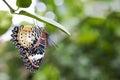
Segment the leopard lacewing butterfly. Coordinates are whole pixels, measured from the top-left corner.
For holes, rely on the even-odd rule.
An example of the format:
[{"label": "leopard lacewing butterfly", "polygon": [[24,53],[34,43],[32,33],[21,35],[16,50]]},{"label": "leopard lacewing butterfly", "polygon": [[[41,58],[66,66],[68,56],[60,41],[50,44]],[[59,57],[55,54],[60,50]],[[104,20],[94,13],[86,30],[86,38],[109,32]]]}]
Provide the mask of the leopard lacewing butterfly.
[{"label": "leopard lacewing butterfly", "polygon": [[40,66],[45,53],[46,45],[48,40],[46,39],[48,39],[48,35],[46,31],[45,31],[43,27],[36,26],[26,25],[22,25],[20,26],[15,26],[13,30],[12,31],[12,35],[11,33],[12,38],[11,40],[20,52],[21,57],[24,63],[24,64],[29,71],[34,72],[37,70],[38,70],[39,66]]}]

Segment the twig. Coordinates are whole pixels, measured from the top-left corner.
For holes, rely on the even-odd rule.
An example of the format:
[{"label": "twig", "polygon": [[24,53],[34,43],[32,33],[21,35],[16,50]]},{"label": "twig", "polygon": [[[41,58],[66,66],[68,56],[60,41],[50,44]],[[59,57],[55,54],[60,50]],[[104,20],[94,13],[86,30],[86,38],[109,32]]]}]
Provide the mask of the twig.
[{"label": "twig", "polygon": [[16,11],[4,0],[3,1],[9,8],[11,13],[14,13]]}]

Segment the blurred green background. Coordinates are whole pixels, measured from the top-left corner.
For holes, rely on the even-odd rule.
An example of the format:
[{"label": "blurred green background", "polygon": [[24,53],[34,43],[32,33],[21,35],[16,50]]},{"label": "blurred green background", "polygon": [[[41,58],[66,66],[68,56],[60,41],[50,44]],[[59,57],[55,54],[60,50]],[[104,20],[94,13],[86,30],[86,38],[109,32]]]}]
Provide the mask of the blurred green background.
[{"label": "blurred green background", "polygon": [[[13,42],[1,40],[1,36],[5,34],[12,24],[12,17],[10,13],[6,11],[0,11],[0,80],[120,80],[120,0],[39,0],[35,6],[35,10],[36,14],[49,17],[50,18],[55,20],[63,25],[70,31],[71,35],[72,36],[67,36],[62,32],[55,29],[49,25],[46,25],[46,29],[54,38],[58,47],[54,48],[55,47],[49,47],[47,48],[44,60],[41,66],[38,71],[34,73],[30,73],[30,72],[26,70],[21,59],[20,58],[20,54],[13,44],[11,43]],[[41,7],[42,4],[42,9]],[[8,37],[10,36],[5,36]]]}]

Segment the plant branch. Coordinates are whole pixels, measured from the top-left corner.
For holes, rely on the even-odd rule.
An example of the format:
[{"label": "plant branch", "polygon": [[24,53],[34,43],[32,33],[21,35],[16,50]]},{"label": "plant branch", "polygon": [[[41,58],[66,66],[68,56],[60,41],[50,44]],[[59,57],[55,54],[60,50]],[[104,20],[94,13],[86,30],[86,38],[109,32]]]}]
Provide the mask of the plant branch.
[{"label": "plant branch", "polygon": [[16,11],[4,0],[3,1],[9,8],[11,13],[14,13]]},{"label": "plant branch", "polygon": [[[55,27],[58,28],[67,34],[70,35],[69,31],[63,26],[55,21],[51,19],[41,16],[38,17],[28,12],[22,10],[17,13],[15,13],[16,9],[15,11],[5,0],[3,0],[5,4],[9,7],[11,13],[14,14],[23,15],[36,19],[36,20],[44,22],[50,24]],[[18,8],[17,11],[19,8],[18,6]]]}]

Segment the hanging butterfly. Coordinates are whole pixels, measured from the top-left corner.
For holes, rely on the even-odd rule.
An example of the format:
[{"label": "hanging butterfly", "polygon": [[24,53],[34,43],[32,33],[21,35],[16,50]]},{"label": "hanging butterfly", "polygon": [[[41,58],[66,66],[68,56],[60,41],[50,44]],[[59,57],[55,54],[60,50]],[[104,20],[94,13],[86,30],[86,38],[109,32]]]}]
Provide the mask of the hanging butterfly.
[{"label": "hanging butterfly", "polygon": [[12,31],[12,38],[11,40],[20,52],[22,60],[23,60],[24,64],[29,71],[34,72],[37,70],[38,70],[39,66],[40,66],[45,53],[46,46],[48,41],[48,35],[46,31],[45,31],[43,27],[36,26],[24,25],[25,26],[21,25],[23,26],[15,26],[13,30]]}]

